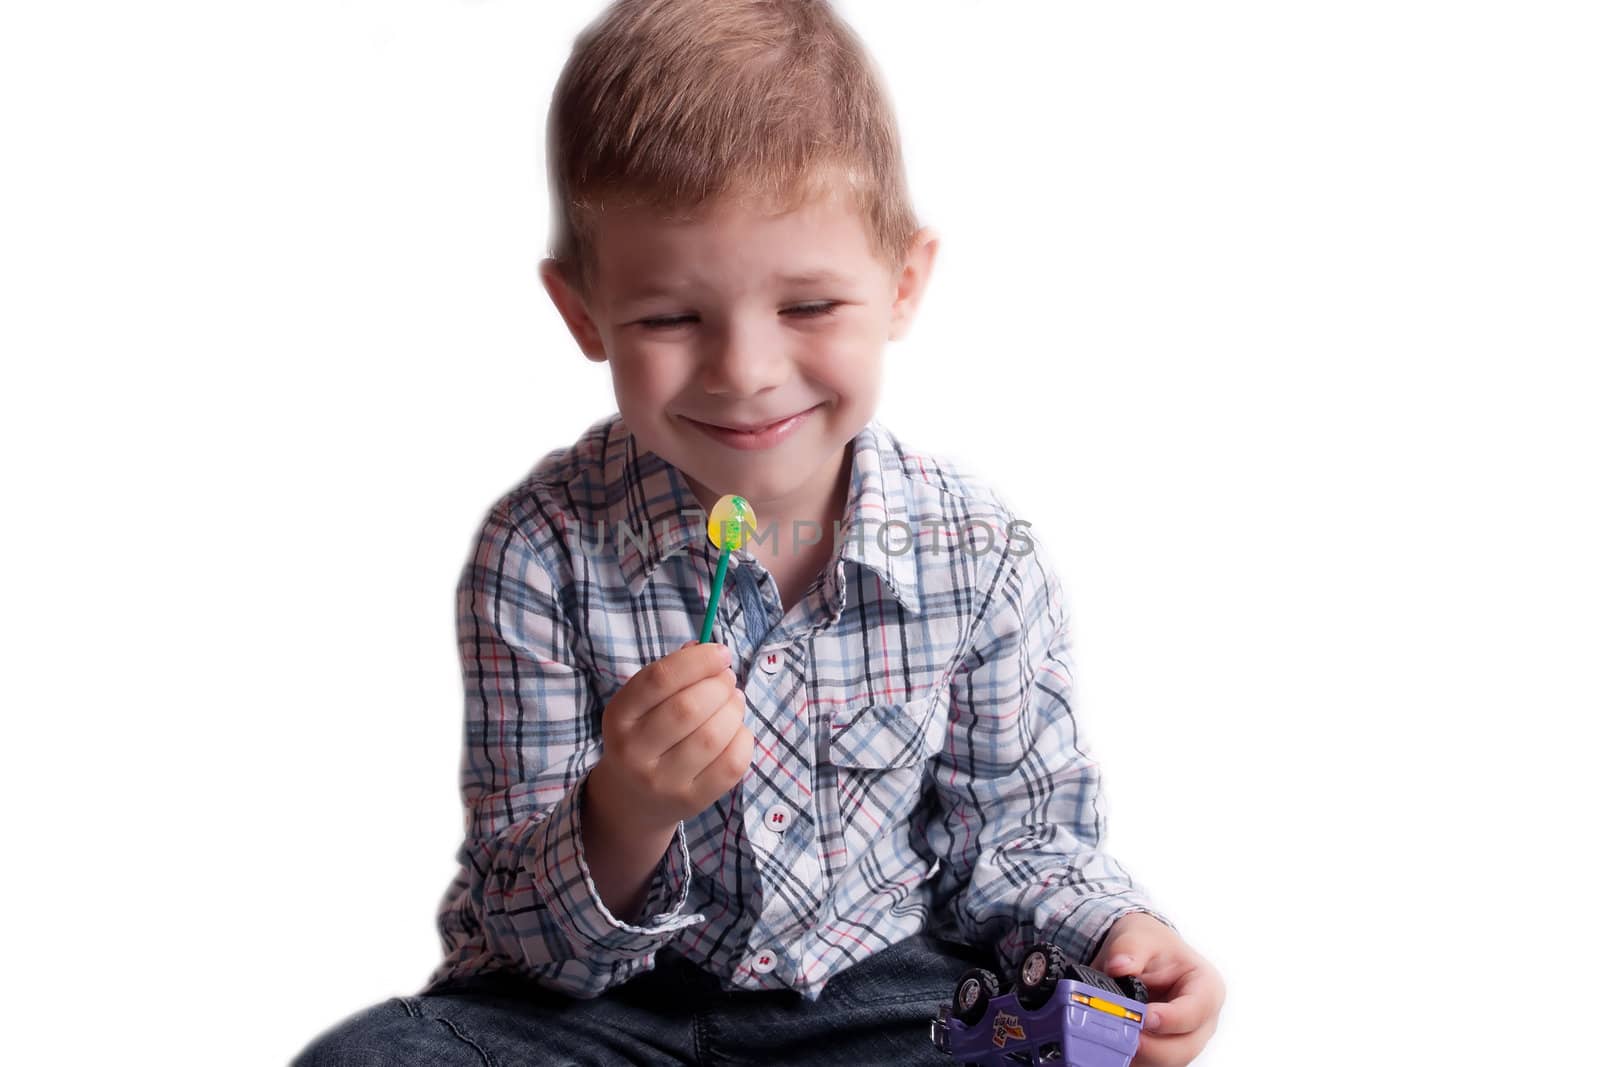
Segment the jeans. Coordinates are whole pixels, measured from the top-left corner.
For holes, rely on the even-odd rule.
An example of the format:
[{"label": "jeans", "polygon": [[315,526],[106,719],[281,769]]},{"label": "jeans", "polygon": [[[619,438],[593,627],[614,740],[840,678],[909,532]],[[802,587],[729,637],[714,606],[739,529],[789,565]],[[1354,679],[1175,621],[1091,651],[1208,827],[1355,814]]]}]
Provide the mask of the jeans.
[{"label": "jeans", "polygon": [[961,973],[973,966],[997,967],[991,951],[942,940],[923,932],[880,951],[830,978],[814,1004],[791,990],[723,991],[716,978],[669,948],[658,951],[655,968],[593,999],[574,998],[514,976],[474,976],[422,996],[394,997],[349,1016],[317,1036],[294,1060],[291,1067],[395,1067],[402,1065],[493,1067],[660,1064],[858,1066],[873,1064],[954,1066],[930,1041],[930,1023],[940,1004],[949,1002]]}]

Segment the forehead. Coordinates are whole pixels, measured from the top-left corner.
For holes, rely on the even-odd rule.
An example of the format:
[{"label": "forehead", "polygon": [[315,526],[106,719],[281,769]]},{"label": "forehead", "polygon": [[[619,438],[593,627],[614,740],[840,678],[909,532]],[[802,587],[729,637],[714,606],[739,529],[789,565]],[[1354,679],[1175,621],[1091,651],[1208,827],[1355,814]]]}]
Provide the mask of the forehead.
[{"label": "forehead", "polygon": [[613,300],[642,300],[652,296],[710,289],[729,293],[813,284],[866,286],[880,281],[888,271],[875,257],[864,222],[851,202],[843,196],[816,198],[788,211],[732,199],[717,200],[687,216],[674,217],[657,209],[633,206],[603,211],[595,218],[594,244],[597,285]]}]

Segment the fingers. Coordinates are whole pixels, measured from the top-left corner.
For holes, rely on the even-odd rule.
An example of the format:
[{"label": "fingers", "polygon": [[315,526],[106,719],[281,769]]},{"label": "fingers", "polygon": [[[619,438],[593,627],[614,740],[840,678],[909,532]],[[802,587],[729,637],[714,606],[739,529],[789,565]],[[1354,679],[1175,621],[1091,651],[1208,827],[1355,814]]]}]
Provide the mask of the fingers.
[{"label": "fingers", "polygon": [[1188,1033],[1197,1029],[1205,1020],[1207,1012],[1199,997],[1191,994],[1164,1001],[1152,1000],[1146,1007],[1146,1029],[1166,1035]]},{"label": "fingers", "polygon": [[1132,1067],[1184,1067],[1192,1062],[1204,1048],[1215,1030],[1215,1023],[1211,1022],[1201,1029],[1188,1034],[1165,1036],[1146,1031],[1140,1035],[1138,1051]]},{"label": "fingers", "polygon": [[1136,920],[1126,923],[1119,920],[1091,965],[1112,977],[1127,975],[1143,975],[1163,946],[1163,941],[1153,936]]},{"label": "fingers", "polygon": [[1152,999],[1147,1008],[1146,1029],[1165,1035],[1179,1035],[1195,1032],[1216,1019],[1222,1003],[1223,993],[1220,975],[1208,965],[1201,963],[1187,968],[1173,981],[1148,983],[1152,991]]},{"label": "fingers", "polygon": [[1128,975],[1143,975],[1149,967],[1153,951],[1153,946],[1133,944],[1124,944],[1117,947],[1114,953],[1110,955],[1104,966],[1096,968],[1113,977]]},{"label": "fingers", "polygon": [[1170,956],[1163,953],[1157,953],[1148,959],[1141,970],[1136,972],[1153,996],[1167,992],[1187,973],[1194,968],[1195,964],[1193,960]]},{"label": "fingers", "polygon": [[696,773],[722,749],[735,728],[742,723],[746,706],[743,692],[734,687],[731,674],[701,680],[660,705],[639,725],[637,741],[640,753],[652,753],[657,767],[678,769],[687,774]]},{"label": "fingers", "polygon": [[1199,1054],[1215,1030],[1224,994],[1219,972],[1180,940],[1172,929],[1153,916],[1131,912],[1117,920],[1092,965],[1110,976],[1137,974],[1150,991],[1135,1067],[1178,1067],[1189,1063]]},{"label": "fingers", "polygon": [[749,766],[754,746],[754,734],[743,724],[742,719],[733,720],[734,724],[729,740],[718,753],[693,780],[693,787],[699,795],[719,796],[732,788],[733,784],[740,780]]},{"label": "fingers", "polygon": [[618,692],[607,708],[607,713],[630,723],[681,690],[702,679],[714,676],[730,667],[733,658],[727,646],[713,642],[693,642],[647,665],[631,677]]}]

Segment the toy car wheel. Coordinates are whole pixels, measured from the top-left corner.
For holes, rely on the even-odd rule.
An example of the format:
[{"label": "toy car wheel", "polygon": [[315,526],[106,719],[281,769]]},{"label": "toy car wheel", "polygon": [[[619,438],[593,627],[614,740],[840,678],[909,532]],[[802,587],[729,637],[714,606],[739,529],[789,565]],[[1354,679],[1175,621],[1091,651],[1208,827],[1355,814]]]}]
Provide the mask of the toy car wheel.
[{"label": "toy car wheel", "polygon": [[1118,976],[1114,980],[1121,991],[1129,998],[1142,1003],[1148,1003],[1149,996],[1147,988],[1139,977],[1132,975]]},{"label": "toy car wheel", "polygon": [[1050,1000],[1060,979],[1066,974],[1069,963],[1063,950],[1053,943],[1042,943],[1033,946],[1024,952],[1019,965],[1015,993],[1019,1005],[1029,1011],[1038,1010]]},{"label": "toy car wheel", "polygon": [[976,1025],[984,1016],[991,998],[1000,995],[1000,985],[998,977],[985,968],[973,968],[963,973],[957,983],[952,1002],[951,1014],[967,1026]]}]

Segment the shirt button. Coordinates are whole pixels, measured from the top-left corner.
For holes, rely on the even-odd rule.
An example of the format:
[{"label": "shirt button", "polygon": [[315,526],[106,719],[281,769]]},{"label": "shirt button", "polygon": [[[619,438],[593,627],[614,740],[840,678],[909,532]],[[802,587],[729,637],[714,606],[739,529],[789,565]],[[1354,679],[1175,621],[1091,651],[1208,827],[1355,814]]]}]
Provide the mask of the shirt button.
[{"label": "shirt button", "polygon": [[766,652],[760,656],[760,664],[762,671],[768,675],[775,675],[780,669],[782,657],[779,652]]},{"label": "shirt button", "polygon": [[777,833],[782,833],[788,829],[793,820],[793,812],[787,805],[780,803],[775,803],[766,810],[765,817],[765,824],[767,828]]},{"label": "shirt button", "polygon": [[753,971],[760,974],[768,974],[777,967],[777,956],[775,952],[770,950],[764,950],[756,954],[750,962],[750,966]]}]

